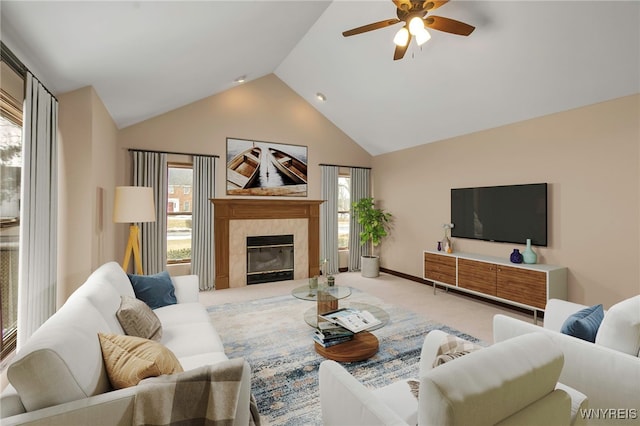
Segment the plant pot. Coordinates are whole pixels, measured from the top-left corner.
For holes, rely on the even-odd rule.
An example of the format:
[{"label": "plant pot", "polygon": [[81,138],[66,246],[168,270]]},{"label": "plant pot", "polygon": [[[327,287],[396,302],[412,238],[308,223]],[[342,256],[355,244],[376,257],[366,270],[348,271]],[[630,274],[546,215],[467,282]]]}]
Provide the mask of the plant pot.
[{"label": "plant pot", "polygon": [[379,276],[379,256],[361,256],[361,276],[369,278],[374,278]]}]

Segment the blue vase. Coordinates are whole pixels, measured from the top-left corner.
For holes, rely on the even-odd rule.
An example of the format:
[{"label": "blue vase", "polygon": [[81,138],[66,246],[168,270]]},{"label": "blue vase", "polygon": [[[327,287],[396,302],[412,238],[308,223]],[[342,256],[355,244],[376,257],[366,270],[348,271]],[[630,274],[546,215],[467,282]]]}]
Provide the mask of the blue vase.
[{"label": "blue vase", "polygon": [[523,255],[520,253],[518,249],[514,249],[510,256],[510,261],[517,264],[522,263],[523,259]]},{"label": "blue vase", "polygon": [[527,238],[526,243],[526,248],[523,252],[522,255],[524,263],[529,264],[533,264],[537,263],[537,255],[533,250],[531,246],[531,240]]}]

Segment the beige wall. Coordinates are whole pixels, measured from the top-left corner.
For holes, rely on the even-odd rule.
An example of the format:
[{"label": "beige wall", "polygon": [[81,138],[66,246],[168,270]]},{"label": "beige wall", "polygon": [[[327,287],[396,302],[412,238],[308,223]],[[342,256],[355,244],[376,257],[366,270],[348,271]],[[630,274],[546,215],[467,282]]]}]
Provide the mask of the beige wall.
[{"label": "beige wall", "polygon": [[[94,89],[88,86],[59,96],[59,159],[60,163],[59,176],[59,221],[58,306],[81,284],[96,267],[105,262],[114,259],[114,226],[111,221],[111,213],[114,189],[116,184],[116,164],[115,160],[117,136],[117,128]],[[103,188],[103,203],[98,203],[98,188]],[[102,213],[102,229],[100,225],[99,213]],[[102,204],[102,212],[97,211]]]},{"label": "beige wall", "polygon": [[[308,199],[320,199],[320,169],[317,164],[325,163],[355,166],[370,166],[372,157],[364,150],[292,90],[275,75],[271,74],[254,81],[233,88],[220,94],[209,97],[121,130],[118,139],[118,174],[121,185],[130,184],[130,157],[126,149],[131,148],[215,155],[219,156],[216,179],[216,197],[226,197],[226,175],[225,162],[227,137],[308,146]],[[123,230],[116,235],[116,247],[125,246],[127,231]],[[189,273],[188,269],[179,265],[173,265],[168,268],[171,274]],[[170,161],[186,161],[184,156],[171,156]]]},{"label": "beige wall", "polygon": [[[130,157],[126,148],[131,148],[212,154],[220,156],[217,178],[217,196],[225,197],[225,174],[224,163],[227,137],[306,145],[309,149],[309,199],[320,199],[320,163],[373,166],[374,192],[381,204],[395,215],[393,234],[382,244],[382,267],[422,277],[421,251],[433,248],[442,235],[441,224],[449,220],[449,189],[454,187],[541,182],[549,182],[549,247],[537,249],[541,262],[568,266],[569,270],[569,299],[581,303],[604,303],[607,307],[618,300],[640,292],[640,204],[639,95],[628,97],[380,156],[373,158],[274,75],[268,76],[118,131],[92,88],[87,88],[60,96],[63,175],[62,208],[67,219],[61,237],[62,268],[67,294],[87,276],[97,263],[120,258],[127,236],[126,226],[111,224],[113,187],[130,183]],[[456,249],[506,257],[516,245],[456,239]],[[96,236],[96,190],[98,186],[105,188],[105,232]]]},{"label": "beige wall", "polygon": [[[422,250],[433,250],[443,234],[442,224],[450,219],[450,188],[460,187],[549,182],[549,243],[547,248],[536,248],[540,262],[567,266],[569,273],[569,300],[589,304],[603,303],[607,307],[624,298],[640,293],[640,160],[640,94],[472,134],[375,157],[373,161],[375,194],[381,205],[395,215],[394,230],[382,246],[382,267],[416,276],[422,276]],[[524,248],[520,245],[455,239],[455,250],[508,257],[513,248]]]},{"label": "beige wall", "polygon": [[[309,177],[308,199],[320,199],[320,162],[353,166],[371,166],[371,156],[285,84],[276,76],[271,74],[254,81],[236,87],[220,94],[206,98],[178,109],[121,130],[118,143],[123,153],[128,148],[134,148],[220,155],[216,179],[217,197],[225,197],[226,180],[225,169],[226,137],[308,146]],[[127,155],[119,164],[120,173],[125,176],[130,167]]]}]

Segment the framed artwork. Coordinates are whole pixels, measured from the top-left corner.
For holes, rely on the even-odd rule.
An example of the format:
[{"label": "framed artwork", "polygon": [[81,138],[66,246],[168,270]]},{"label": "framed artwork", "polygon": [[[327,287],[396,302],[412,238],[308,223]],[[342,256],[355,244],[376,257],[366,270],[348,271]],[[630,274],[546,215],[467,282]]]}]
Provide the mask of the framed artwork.
[{"label": "framed artwork", "polygon": [[279,196],[307,196],[307,147],[303,146],[239,139],[227,138],[226,166],[227,188],[226,195]]}]

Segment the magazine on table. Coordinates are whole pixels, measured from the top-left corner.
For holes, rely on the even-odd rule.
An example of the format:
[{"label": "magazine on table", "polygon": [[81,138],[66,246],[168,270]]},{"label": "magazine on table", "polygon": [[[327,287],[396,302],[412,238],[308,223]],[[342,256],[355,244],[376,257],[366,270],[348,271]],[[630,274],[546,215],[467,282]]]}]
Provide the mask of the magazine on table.
[{"label": "magazine on table", "polygon": [[319,317],[335,324],[337,324],[355,333],[368,329],[381,324],[381,321],[376,318],[369,312],[365,310],[359,310],[351,308],[343,308],[320,315]]},{"label": "magazine on table", "polygon": [[316,335],[323,340],[330,340],[336,338],[351,337],[355,334],[353,332],[337,324],[332,323],[327,321],[319,322],[318,326],[315,332]]},{"label": "magazine on table", "polygon": [[346,336],[338,338],[336,338],[328,340],[324,340],[316,334],[314,334],[313,339],[315,342],[322,346],[326,348],[329,347],[339,344],[347,342],[353,339],[353,336]]}]

